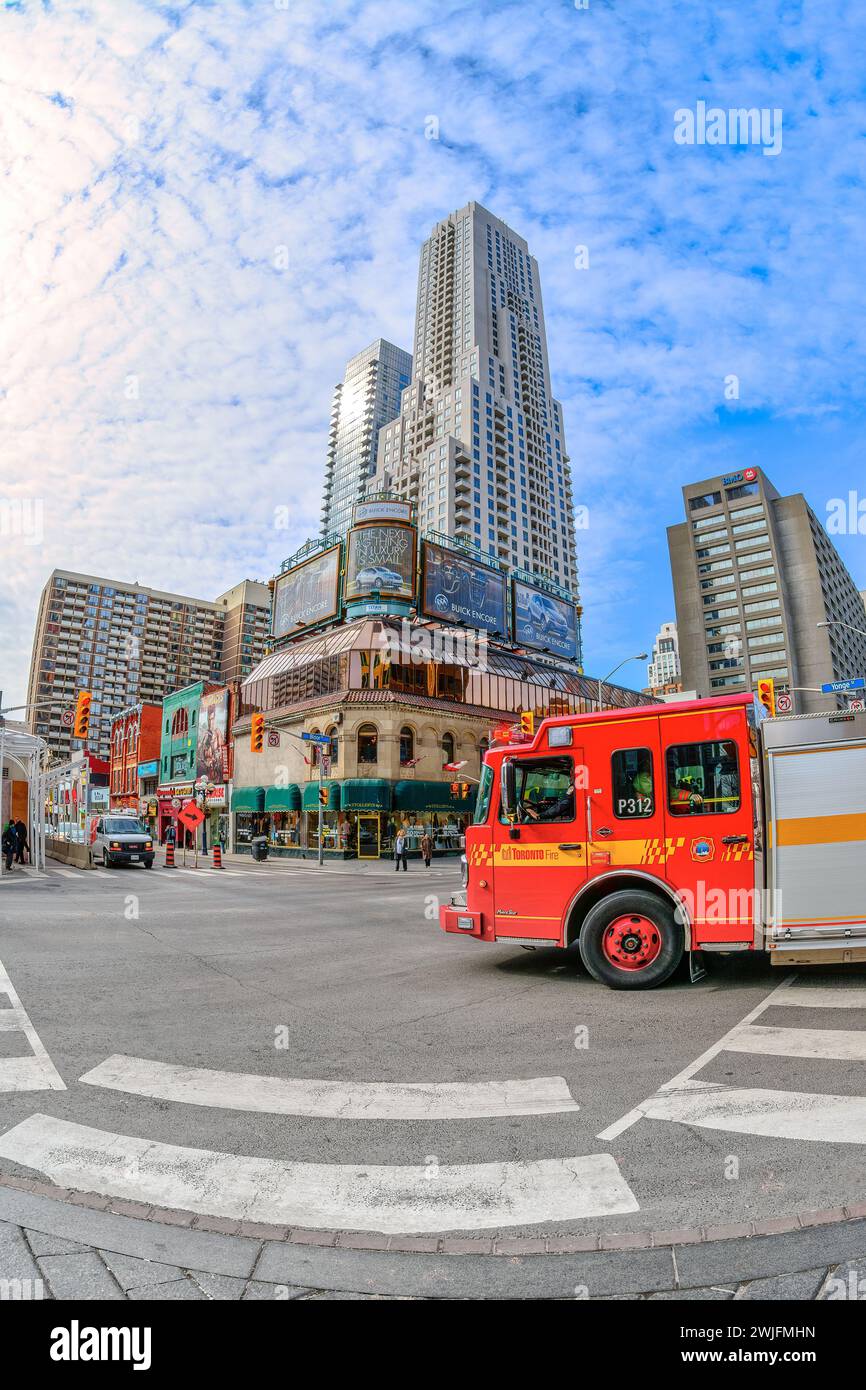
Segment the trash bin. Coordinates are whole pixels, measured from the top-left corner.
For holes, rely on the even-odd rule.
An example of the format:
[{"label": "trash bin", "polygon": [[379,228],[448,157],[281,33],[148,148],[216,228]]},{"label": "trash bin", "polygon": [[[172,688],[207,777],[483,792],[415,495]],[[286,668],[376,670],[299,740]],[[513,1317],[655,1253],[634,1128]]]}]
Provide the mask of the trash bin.
[{"label": "trash bin", "polygon": [[267,859],[267,841],[265,836],[256,836],[251,840],[252,858],[256,861],[261,862]]}]

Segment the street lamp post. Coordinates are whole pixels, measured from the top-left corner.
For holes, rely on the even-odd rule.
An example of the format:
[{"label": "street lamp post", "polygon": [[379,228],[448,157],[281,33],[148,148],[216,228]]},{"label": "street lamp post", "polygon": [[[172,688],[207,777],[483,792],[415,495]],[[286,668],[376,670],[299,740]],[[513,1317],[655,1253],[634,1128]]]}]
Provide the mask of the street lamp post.
[{"label": "street lamp post", "polygon": [[827,628],[835,626],[840,626],[855,632],[866,638],[866,630],[859,628],[852,624],[839,620],[820,621],[816,625],[817,628]]},{"label": "street lamp post", "polygon": [[632,661],[643,661],[647,659],[647,653],[641,653],[624,659],[604,678],[598,680],[598,707],[600,712],[602,709],[602,692],[603,684],[609,680],[621,667]]}]

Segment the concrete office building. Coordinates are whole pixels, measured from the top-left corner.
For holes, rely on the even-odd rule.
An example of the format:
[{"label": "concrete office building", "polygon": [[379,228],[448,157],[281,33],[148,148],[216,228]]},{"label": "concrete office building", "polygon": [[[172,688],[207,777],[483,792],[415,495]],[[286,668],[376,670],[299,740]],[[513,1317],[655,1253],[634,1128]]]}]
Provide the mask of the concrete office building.
[{"label": "concrete office building", "polygon": [[192,598],[147,587],[59,569],[53,572],[42,591],[37,618],[27,700],[43,707],[29,711],[30,730],[45,737],[54,756],[67,756],[81,744],[61,722],[62,712],[73,709],[79,689],[92,691],[89,749],[106,760],[110,757],[112,720],[133,704],[161,703],[166,694],[199,679],[221,683],[249,672],[262,656],[269,624],[270,600],[268,586],[246,581],[214,601]]},{"label": "concrete office building", "polygon": [[552,395],[539,271],[525,240],[476,202],[472,202],[440,221],[422,247],[418,277],[413,380],[403,393],[399,417],[381,430],[376,471],[367,491],[394,492],[415,503],[421,529],[464,540],[493,555],[512,568],[546,580],[578,598],[578,576],[571,476],[560,406]]},{"label": "concrete office building", "polygon": [[866,673],[866,637],[844,627],[818,628],[818,622],[840,622],[866,629],[863,599],[828,536],[802,494],[782,497],[760,469],[750,468],[683,487],[686,521],[667,529],[676,604],[682,683],[703,696],[754,689],[760,676],[772,676],[778,684],[796,688],[794,710],[803,714],[836,708],[836,698],[815,693],[823,683]]},{"label": "concrete office building", "polygon": [[363,497],[369,478],[374,471],[381,427],[399,414],[402,393],[412,377],[412,356],[381,337],[349,360],[343,382],[335,387],[332,407],[322,509],[322,535],[344,534],[351,523],[353,505]]}]

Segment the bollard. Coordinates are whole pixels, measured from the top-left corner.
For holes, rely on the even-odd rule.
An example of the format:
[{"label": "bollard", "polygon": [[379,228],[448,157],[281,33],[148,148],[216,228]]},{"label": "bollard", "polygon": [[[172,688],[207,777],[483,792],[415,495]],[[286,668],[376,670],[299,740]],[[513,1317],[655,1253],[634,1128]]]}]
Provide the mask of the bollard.
[{"label": "bollard", "polygon": [[219,869],[223,868],[221,846],[215,843],[212,850],[212,867],[215,869]]},{"label": "bollard", "polygon": [[165,845],[165,867],[175,867],[175,848],[173,844],[169,843]]}]

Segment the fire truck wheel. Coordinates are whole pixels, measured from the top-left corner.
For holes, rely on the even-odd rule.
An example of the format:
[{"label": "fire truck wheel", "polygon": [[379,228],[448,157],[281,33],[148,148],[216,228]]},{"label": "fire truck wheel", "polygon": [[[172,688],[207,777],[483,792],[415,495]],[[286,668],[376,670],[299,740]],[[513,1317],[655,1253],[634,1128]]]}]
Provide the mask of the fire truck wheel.
[{"label": "fire truck wheel", "polygon": [[613,988],[630,989],[650,988],[660,985],[670,977],[682,959],[684,948],[683,927],[676,922],[673,905],[649,892],[638,890],[625,890],[611,894],[590,910],[582,926],[579,939],[580,957],[592,977]]}]

